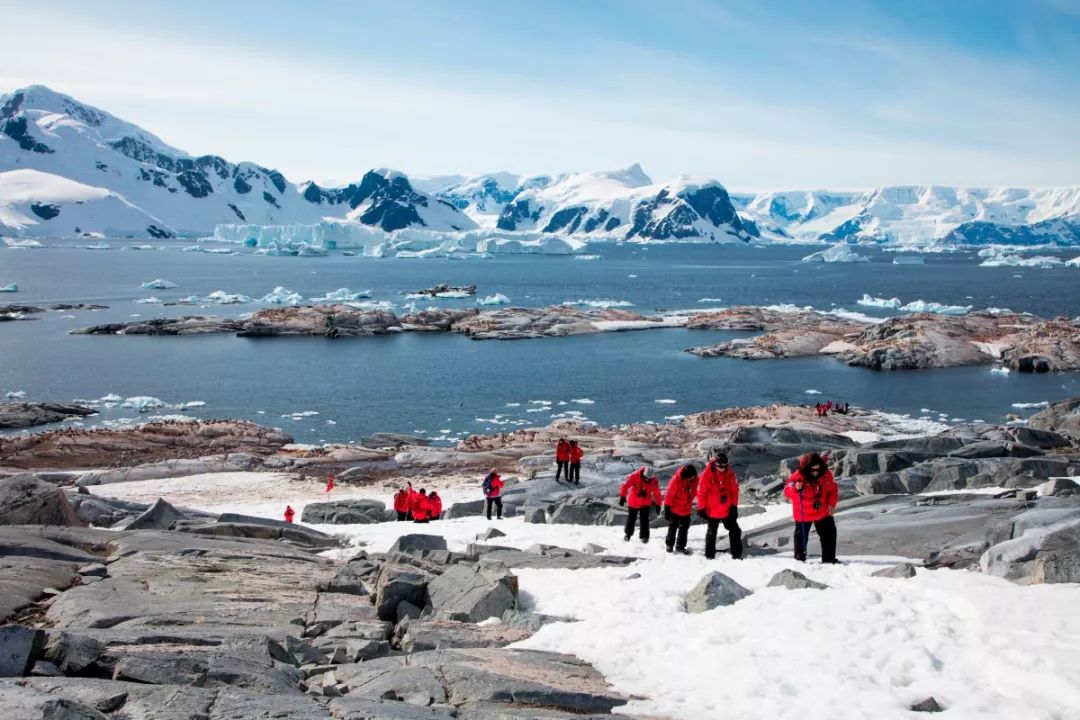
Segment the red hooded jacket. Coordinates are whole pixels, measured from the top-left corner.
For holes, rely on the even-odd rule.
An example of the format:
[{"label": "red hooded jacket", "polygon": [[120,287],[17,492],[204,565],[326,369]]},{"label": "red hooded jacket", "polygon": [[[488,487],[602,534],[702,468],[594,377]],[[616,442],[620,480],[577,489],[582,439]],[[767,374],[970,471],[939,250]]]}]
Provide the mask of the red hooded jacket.
[{"label": "red hooded jacket", "polygon": [[626,498],[630,509],[639,509],[647,507],[653,504],[660,505],[662,500],[658,481],[655,477],[647,479],[644,474],[644,468],[640,468],[625,479],[620,489],[620,496]]},{"label": "red hooded jacket", "polygon": [[570,447],[568,443],[563,441],[559,441],[556,446],[556,450],[555,457],[558,462],[562,462],[569,461],[570,457]]},{"label": "red hooded jacket", "polygon": [[429,496],[429,506],[432,519],[433,518],[438,518],[442,512],[442,501],[440,496],[433,494]]},{"label": "red hooded jacket", "polygon": [[397,492],[394,496],[393,506],[395,511],[400,512],[408,512],[410,508],[410,499],[409,492],[403,489]]},{"label": "red hooded jacket", "polygon": [[698,491],[698,479],[696,475],[688,479],[682,477],[682,467],[674,473],[667,486],[664,504],[669,508],[673,514],[686,517],[692,514],[694,501]]},{"label": "red hooded jacket", "polygon": [[[839,499],[838,487],[831,472],[827,470],[819,480],[815,481],[806,479],[800,470],[796,470],[789,478],[784,490],[784,494],[792,504],[793,517],[796,522],[810,522],[820,520],[832,514]],[[803,487],[801,491],[795,489],[795,483],[799,481],[803,481]]]},{"label": "red hooded jacket", "polygon": [[579,464],[584,456],[584,450],[579,446],[570,445],[569,448],[569,460],[571,464]]},{"label": "red hooded jacket", "polygon": [[723,470],[714,462],[709,462],[699,476],[698,495],[698,508],[704,511],[709,519],[726,519],[732,507],[737,507],[739,500],[739,487],[736,475],[730,466]]},{"label": "red hooded jacket", "polygon": [[420,521],[429,519],[430,515],[430,501],[426,494],[416,493],[410,506],[411,514],[414,520]]},{"label": "red hooded jacket", "polygon": [[497,474],[493,474],[490,485],[490,490],[485,492],[485,497],[490,498],[496,498],[501,496],[501,491],[505,484]]}]

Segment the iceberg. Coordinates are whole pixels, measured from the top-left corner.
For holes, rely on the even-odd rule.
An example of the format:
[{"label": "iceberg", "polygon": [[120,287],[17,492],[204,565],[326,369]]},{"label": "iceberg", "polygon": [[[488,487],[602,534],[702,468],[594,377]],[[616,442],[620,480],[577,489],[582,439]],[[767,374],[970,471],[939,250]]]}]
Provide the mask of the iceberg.
[{"label": "iceberg", "polygon": [[825,250],[817,252],[802,258],[803,262],[853,263],[858,262],[869,262],[869,258],[859,255],[852,250],[845,244],[836,244]]},{"label": "iceberg", "polygon": [[45,248],[44,244],[37,240],[29,239],[25,239],[21,240],[17,239],[7,238],[5,241],[6,247],[14,249],[18,249]]},{"label": "iceberg", "polygon": [[1046,269],[1062,266],[1063,262],[1060,258],[1049,256],[1037,256],[1024,258],[1017,254],[1015,249],[1008,249],[997,247],[991,247],[979,251],[978,256],[985,259],[978,266],[983,267],[1026,267]]},{"label": "iceberg", "polygon": [[174,289],[179,287],[179,285],[170,281],[159,278],[148,282],[141,283],[141,287],[144,289],[160,290],[167,289]]},{"label": "iceberg", "polygon": [[194,305],[207,304],[227,305],[230,304],[244,304],[252,301],[251,297],[241,294],[231,294],[221,290],[216,290],[204,297],[200,297],[196,295],[188,296],[177,301],[178,303]]},{"label": "iceberg", "polygon": [[155,397],[147,396],[133,396],[123,400],[120,407],[125,408],[134,409],[141,413],[154,409],[172,407],[172,406]]},{"label": "iceberg", "polygon": [[923,257],[916,255],[900,255],[893,258],[893,265],[923,265],[924,261]]},{"label": "iceberg", "polygon": [[6,285],[0,286],[0,292],[7,293],[13,293],[18,292],[18,287],[16,283],[11,283]]},{"label": "iceberg", "polygon": [[6,398],[12,400],[23,400],[26,396],[26,391],[10,391],[6,393]]},{"label": "iceberg", "polygon": [[352,291],[348,288],[340,288],[336,290],[328,292],[323,296],[319,297],[312,297],[308,299],[314,303],[342,303],[353,302],[362,299],[371,298],[371,290]]},{"label": "iceberg", "polygon": [[93,244],[80,246],[82,249],[93,250],[111,250],[112,246],[110,244],[103,242]]},{"label": "iceberg", "polygon": [[289,290],[282,286],[276,286],[268,293],[259,299],[258,302],[277,305],[284,305],[297,306],[303,304],[304,299],[299,293]]},{"label": "iceberg", "polygon": [[159,298],[152,296],[148,297],[134,300],[134,303],[139,304],[159,304],[162,302]]},{"label": "iceberg", "polygon": [[868,294],[864,294],[861,299],[857,301],[857,304],[862,306],[889,309],[897,309],[901,307],[902,303],[900,299],[895,297],[886,299],[884,298],[873,297]]},{"label": "iceberg", "polygon": [[946,305],[935,302],[929,302],[922,300],[916,300],[898,308],[901,312],[914,313],[927,313],[947,315],[965,315],[973,310],[973,306],[968,306]]},{"label": "iceberg", "polygon": [[598,299],[590,300],[581,299],[573,301],[566,301],[562,303],[563,306],[574,307],[585,307],[597,309],[607,309],[623,307],[634,307],[633,303],[624,300]]},{"label": "iceberg", "polygon": [[1063,263],[1067,266],[1072,267],[1080,267],[1080,256],[1076,257]]},{"label": "iceberg", "polygon": [[476,300],[477,305],[489,306],[509,304],[511,301],[507,296],[497,292],[496,294],[482,298]]}]

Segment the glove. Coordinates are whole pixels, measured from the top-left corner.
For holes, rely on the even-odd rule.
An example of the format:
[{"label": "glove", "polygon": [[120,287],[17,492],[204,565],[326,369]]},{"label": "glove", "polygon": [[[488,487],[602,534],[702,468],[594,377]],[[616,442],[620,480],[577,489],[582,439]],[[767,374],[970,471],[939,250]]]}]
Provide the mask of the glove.
[{"label": "glove", "polygon": [[703,509],[699,509],[697,512],[698,516],[703,520],[707,521],[708,517],[706,511]]},{"label": "glove", "polygon": [[620,496],[619,503],[620,506],[625,506],[626,504],[626,500],[625,496]]},{"label": "glove", "polygon": [[665,520],[669,521],[670,522],[672,518],[672,513],[670,507],[666,506],[664,508],[664,514]]}]

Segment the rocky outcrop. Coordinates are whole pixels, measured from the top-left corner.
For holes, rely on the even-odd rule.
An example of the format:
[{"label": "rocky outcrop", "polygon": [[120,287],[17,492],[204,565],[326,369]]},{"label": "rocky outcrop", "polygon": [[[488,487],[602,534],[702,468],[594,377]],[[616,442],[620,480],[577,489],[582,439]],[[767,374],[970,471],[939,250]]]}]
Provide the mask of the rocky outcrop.
[{"label": "rocky outcrop", "polygon": [[9,437],[0,440],[0,467],[57,469],[131,466],[184,458],[201,458],[209,454],[244,453],[258,457],[267,455],[292,442],[292,438],[283,432],[246,421],[228,420],[205,421],[158,421],[123,429],[63,429],[30,435]]},{"label": "rocky outcrop", "polygon": [[239,332],[243,327],[243,322],[237,319],[218,316],[197,315],[165,318],[151,318],[142,320],[101,324],[71,331],[75,335],[142,335],[165,336],[184,336]]},{"label": "rocky outcrop", "polygon": [[381,310],[366,311],[343,305],[318,305],[312,306],[273,308],[258,311],[247,320],[236,335],[243,337],[271,337],[296,335],[332,338],[383,335],[401,329],[401,323],[392,312]]},{"label": "rocky outcrop", "polygon": [[44,403],[0,403],[0,429],[14,429],[38,426],[73,418],[83,417],[96,414],[97,410],[74,404]]},{"label": "rocky outcrop", "polygon": [[76,514],[63,491],[30,475],[18,475],[11,477],[0,479],[0,525],[52,525],[70,527],[83,527],[87,525]]},{"label": "rocky outcrop", "polygon": [[311,503],[305,506],[302,512],[302,522],[316,524],[367,524],[383,522],[395,518],[396,514],[390,512],[388,516],[385,504],[381,501],[368,499],[350,499],[330,502]]},{"label": "rocky outcrop", "polygon": [[842,319],[836,316],[809,310],[780,311],[751,306],[739,306],[719,311],[692,315],[686,327],[693,329],[740,331],[765,331],[762,335],[725,341],[714,345],[688,348],[688,352],[703,357],[721,356],[752,360],[800,357],[817,355],[829,348],[856,336],[866,328],[866,323]]},{"label": "rocky outcrop", "polygon": [[979,561],[984,572],[1008,579],[1019,584],[1058,583],[1080,583],[1080,512],[1074,509],[1030,510],[1011,519],[1006,527],[997,530],[998,536],[1008,538],[987,548]]},{"label": "rocky outcrop", "polygon": [[1030,417],[1028,423],[1028,428],[1036,430],[1049,431],[1065,435],[1080,444],[1080,397],[1075,397],[1054,404]]}]

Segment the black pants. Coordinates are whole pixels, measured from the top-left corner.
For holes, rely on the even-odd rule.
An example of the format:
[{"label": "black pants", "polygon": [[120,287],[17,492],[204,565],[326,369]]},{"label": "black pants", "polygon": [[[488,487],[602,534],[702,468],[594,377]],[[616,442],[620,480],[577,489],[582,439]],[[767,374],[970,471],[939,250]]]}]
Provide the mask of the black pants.
[{"label": "black pants", "polygon": [[491,521],[492,509],[494,505],[497,510],[497,518],[501,519],[502,515],[502,502],[501,497],[495,497],[493,498],[487,498],[486,505],[486,518]]},{"label": "black pants", "polygon": [[631,537],[634,532],[635,523],[640,519],[640,537],[643,542],[648,540],[650,536],[650,510],[651,506],[646,506],[642,508],[632,508],[628,509],[628,515],[625,530],[625,534],[627,538]]},{"label": "black pants", "polygon": [[557,468],[555,479],[557,481],[565,474],[567,480],[570,481],[569,466],[569,462],[562,460],[556,460]]},{"label": "black pants", "polygon": [[741,559],[743,552],[742,533],[737,521],[738,515],[737,508],[732,506],[726,518],[720,519],[708,518],[705,543],[705,554],[708,559],[714,558],[716,553],[716,543],[719,526],[723,525],[728,534],[731,556],[735,559]]},{"label": "black pants", "polygon": [[836,563],[837,530],[834,518],[830,515],[820,520],[807,522],[796,522],[794,534],[794,555],[797,560],[806,561],[806,550],[804,539],[808,540],[811,526],[816,529],[821,545],[822,553],[822,563]]},{"label": "black pants", "polygon": [[408,519],[409,514],[405,511],[397,511],[397,521],[404,521]]},{"label": "black pants", "polygon": [[691,522],[691,516],[687,515],[683,516],[672,513],[669,518],[669,522],[666,539],[666,546],[668,550],[674,549],[685,550],[687,543],[688,532]]},{"label": "black pants", "polygon": [[580,463],[572,463],[569,465],[568,476],[567,474],[568,481],[574,482],[576,484],[580,485]]}]

